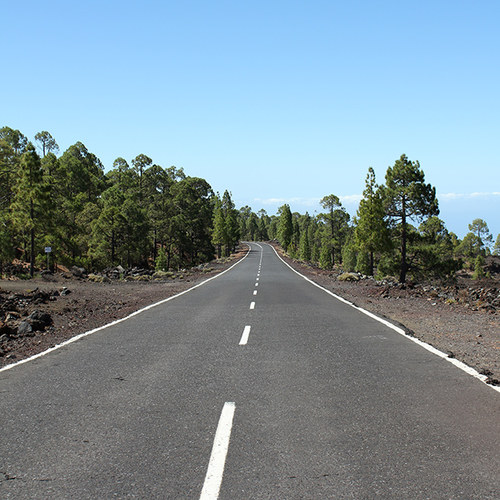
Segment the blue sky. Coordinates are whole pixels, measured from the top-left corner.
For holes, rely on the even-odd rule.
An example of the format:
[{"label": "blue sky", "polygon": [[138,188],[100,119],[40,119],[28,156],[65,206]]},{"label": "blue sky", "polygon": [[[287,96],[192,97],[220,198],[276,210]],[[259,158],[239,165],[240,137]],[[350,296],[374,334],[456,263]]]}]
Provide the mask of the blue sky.
[{"label": "blue sky", "polygon": [[158,165],[183,167],[188,175],[206,178],[215,191],[231,190],[236,206],[250,205],[255,212],[264,207],[271,215],[284,202],[300,213],[320,211],[318,200],[329,193],[339,195],[350,214],[354,216],[369,165],[375,169],[379,183],[383,182],[386,169],[402,154],[420,162],[428,181],[437,188],[442,217],[448,228],[463,237],[472,218],[484,218],[495,238],[500,231],[500,161],[499,157],[500,75],[500,4],[499,0],[463,1],[280,1],[139,1],[27,2],[3,2],[0,23],[2,62],[0,124],[19,129],[30,138],[43,129],[53,134],[63,151],[79,140],[101,159],[107,170],[120,155],[129,161],[140,153],[148,154]]}]

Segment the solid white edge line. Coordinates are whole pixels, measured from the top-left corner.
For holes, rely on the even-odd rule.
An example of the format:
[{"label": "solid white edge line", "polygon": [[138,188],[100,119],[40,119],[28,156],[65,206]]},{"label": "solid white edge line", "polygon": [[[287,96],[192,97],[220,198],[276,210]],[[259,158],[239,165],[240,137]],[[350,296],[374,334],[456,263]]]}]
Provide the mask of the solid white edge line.
[{"label": "solid white edge line", "polygon": [[496,386],[486,383],[487,379],[487,376],[481,374],[473,368],[454,358],[451,358],[445,353],[417,338],[407,334],[403,329],[384,319],[368,311],[337,295],[303,275],[292,267],[281,257],[273,246],[269,245],[274,251],[278,258],[295,273],[315,286],[342,302],[350,306],[364,314],[381,323],[408,339],[414,342],[430,352],[444,359],[455,366],[484,383],[488,387],[500,393],[500,386]]},{"label": "solid white edge line", "polygon": [[248,341],[249,335],[251,330],[251,326],[247,325],[248,326],[245,326],[240,340],[239,345],[246,345]]},{"label": "solid white edge line", "polygon": [[30,357],[5,366],[0,369],[0,373],[41,357],[90,335],[125,321],[141,313],[172,300],[193,290],[221,276],[246,259],[250,252],[250,244],[249,249],[245,256],[227,269],[184,291],[155,303],[151,304],[140,309],[123,318],[114,321],[86,332],[77,335],[40,353],[34,355]]},{"label": "solid white edge line", "polygon": [[226,402],[222,410],[215,436],[211,454],[205,479],[202,491],[200,496],[200,500],[216,500],[218,497],[222,481],[227,453],[229,445],[233,419],[235,411],[235,402]]}]

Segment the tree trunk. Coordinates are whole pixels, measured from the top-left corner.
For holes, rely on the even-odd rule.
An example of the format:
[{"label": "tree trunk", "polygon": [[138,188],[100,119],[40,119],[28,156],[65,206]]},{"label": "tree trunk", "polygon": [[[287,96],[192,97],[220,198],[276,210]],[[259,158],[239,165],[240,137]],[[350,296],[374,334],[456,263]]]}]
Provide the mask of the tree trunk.
[{"label": "tree trunk", "polygon": [[167,245],[164,241],[163,243],[163,247],[164,247],[166,251],[167,261],[167,266],[166,264],[167,272],[170,268],[171,256],[171,243],[170,243]]},{"label": "tree trunk", "polygon": [[35,254],[34,256],[35,246],[35,230],[33,225],[34,217],[34,207],[33,200],[31,200],[30,209],[30,215],[32,226],[32,227],[30,231],[30,267],[30,275],[32,279],[34,275]]},{"label": "tree trunk", "polygon": [[156,262],[157,256],[157,243],[158,245],[157,236],[157,229],[155,228],[153,232],[154,237],[153,238],[153,261]]},{"label": "tree trunk", "polygon": [[373,276],[374,272],[374,255],[373,251],[371,251],[369,252],[370,258],[370,268],[369,266],[370,272],[370,276]]},{"label": "tree trunk", "polygon": [[30,275],[32,279],[34,275],[35,257],[34,252],[35,242],[34,244],[35,238],[35,231],[33,227],[30,232],[31,232],[31,241],[30,246],[31,244],[30,254],[31,252],[30,259]]},{"label": "tree trunk", "polygon": [[402,210],[402,226],[401,249],[401,259],[400,276],[399,281],[404,284],[406,280],[407,268],[408,268],[406,259],[407,235],[407,230],[405,208],[404,200],[403,199]]},{"label": "tree trunk", "polygon": [[115,260],[115,232],[113,228],[111,238],[111,264],[113,267]]}]

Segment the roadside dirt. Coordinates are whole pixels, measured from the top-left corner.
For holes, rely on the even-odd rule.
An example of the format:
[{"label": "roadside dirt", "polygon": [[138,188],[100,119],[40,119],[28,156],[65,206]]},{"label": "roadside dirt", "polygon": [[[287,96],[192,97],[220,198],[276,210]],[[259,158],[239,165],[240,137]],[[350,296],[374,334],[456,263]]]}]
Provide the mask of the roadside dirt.
[{"label": "roadside dirt", "polygon": [[[340,273],[322,270],[291,259],[279,249],[280,254],[292,267],[318,284],[358,306],[401,325],[412,335],[472,367],[482,374],[488,376],[488,383],[500,386],[500,312],[490,305],[483,304],[481,300],[471,301],[467,300],[457,301],[440,292],[439,288],[431,286],[411,286],[402,287],[395,283],[377,282],[371,279],[361,279],[357,281],[342,281],[338,279]],[[489,279],[482,282],[464,282],[452,288],[458,290],[454,294],[472,297],[485,295],[487,290],[492,296],[490,301],[497,305],[500,297],[500,287],[498,281]]]}]

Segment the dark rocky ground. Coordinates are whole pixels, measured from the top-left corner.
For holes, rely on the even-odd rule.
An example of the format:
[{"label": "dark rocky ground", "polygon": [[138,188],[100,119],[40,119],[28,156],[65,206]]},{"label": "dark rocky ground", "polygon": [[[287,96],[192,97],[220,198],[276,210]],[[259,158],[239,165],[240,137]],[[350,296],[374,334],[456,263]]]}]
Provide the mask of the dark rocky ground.
[{"label": "dark rocky ground", "polygon": [[[71,337],[125,316],[142,307],[178,293],[227,268],[247,252],[244,244],[241,249],[228,259],[213,262],[188,271],[160,275],[140,270],[110,269],[98,275],[88,275],[79,270],[40,277],[32,280],[0,280],[0,367],[42,351]],[[489,280],[475,281],[465,276],[460,277],[455,284],[444,286],[434,284],[402,286],[389,280],[379,282],[356,275],[344,275],[340,272],[324,271],[284,257],[293,267],[317,283],[361,307],[403,325],[417,337],[467,364],[489,377],[490,382],[498,385],[500,378],[500,280],[496,274]]]}]

